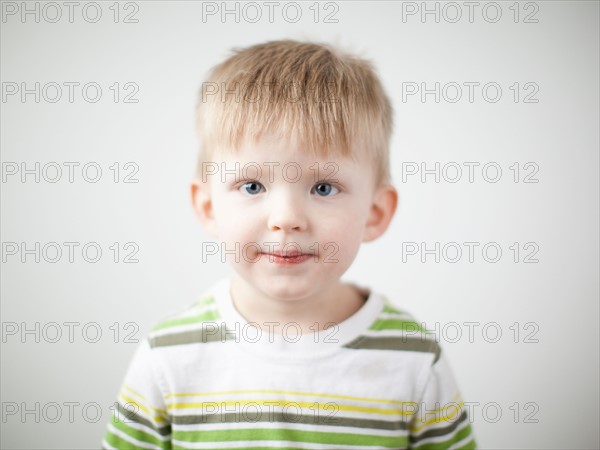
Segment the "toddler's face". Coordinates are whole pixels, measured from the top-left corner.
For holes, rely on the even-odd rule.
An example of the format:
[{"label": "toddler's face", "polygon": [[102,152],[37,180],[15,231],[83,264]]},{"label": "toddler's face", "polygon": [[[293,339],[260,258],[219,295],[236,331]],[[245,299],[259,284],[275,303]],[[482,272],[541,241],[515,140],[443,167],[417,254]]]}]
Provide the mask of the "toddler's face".
[{"label": "toddler's face", "polygon": [[352,263],[362,242],[377,237],[367,225],[373,218],[372,202],[375,194],[372,164],[338,157],[334,160],[316,159],[299,148],[294,148],[272,139],[263,139],[257,144],[247,142],[236,152],[223,152],[207,164],[210,195],[208,230],[221,241],[221,251],[239,275],[254,287],[270,297],[285,300],[299,299],[315,294],[336,282]]}]

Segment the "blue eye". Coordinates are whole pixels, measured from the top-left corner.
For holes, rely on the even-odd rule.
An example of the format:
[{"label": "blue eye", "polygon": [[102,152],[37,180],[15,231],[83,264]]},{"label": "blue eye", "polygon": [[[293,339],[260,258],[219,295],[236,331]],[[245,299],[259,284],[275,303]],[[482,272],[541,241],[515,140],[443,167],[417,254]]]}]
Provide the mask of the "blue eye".
[{"label": "blue eye", "polygon": [[318,183],[315,187],[314,189],[316,193],[320,196],[330,196],[333,190],[334,191],[332,195],[333,195],[339,192],[338,188],[328,183]]},{"label": "blue eye", "polygon": [[263,187],[260,183],[253,181],[245,183],[239,188],[241,191],[251,195],[255,195],[261,192],[262,187]]}]

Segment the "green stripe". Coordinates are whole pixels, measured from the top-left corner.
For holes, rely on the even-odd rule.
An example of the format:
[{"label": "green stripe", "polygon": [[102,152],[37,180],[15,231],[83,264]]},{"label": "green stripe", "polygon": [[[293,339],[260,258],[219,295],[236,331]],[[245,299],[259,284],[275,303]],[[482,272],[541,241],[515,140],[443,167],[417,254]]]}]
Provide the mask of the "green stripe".
[{"label": "green stripe", "polygon": [[[136,444],[126,440],[114,434],[107,430],[105,437],[106,442],[114,448],[121,450],[128,449],[133,449],[137,450],[141,448]],[[167,450],[171,450],[171,445],[170,441],[160,444],[160,448]]]},{"label": "green stripe", "polygon": [[413,321],[408,320],[388,318],[383,319],[378,317],[373,323],[369,329],[372,330],[396,330],[408,332],[415,332],[430,333],[419,324]]},{"label": "green stripe", "polygon": [[234,413],[220,414],[193,415],[177,416],[169,416],[170,422],[175,425],[190,425],[224,423],[294,423],[333,426],[338,426],[386,430],[406,430],[408,426],[407,422],[401,421],[393,421],[335,416],[333,417],[315,414],[306,414],[302,415],[288,414],[274,411],[268,414],[262,414],[256,420],[252,420],[254,416],[247,414]]},{"label": "green stripe", "polygon": [[471,439],[468,443],[463,446],[460,447],[459,450],[476,450],[477,448],[477,444],[475,440],[473,439]]},{"label": "green stripe", "polygon": [[[305,447],[278,447],[280,446],[275,447],[271,446],[267,447],[253,447],[245,446],[244,445],[243,450],[275,450],[273,449],[280,450],[304,450],[307,448]],[[217,450],[239,450],[242,448],[240,447],[221,447]]]},{"label": "green stripe", "polygon": [[382,312],[386,313],[399,314],[406,315],[408,314],[404,311],[399,309],[394,306],[387,297],[384,297],[384,307]]},{"label": "green stripe", "polygon": [[[158,446],[162,448],[169,444],[146,432],[133,428],[129,426],[125,423],[117,419],[112,421],[112,425],[116,428],[125,433],[129,436],[138,440],[145,443],[151,443]],[[169,440],[166,442],[170,442]]]},{"label": "green stripe", "polygon": [[132,443],[108,431],[105,436],[105,441],[109,444],[114,448],[121,449],[133,449],[138,448]]},{"label": "green stripe", "polygon": [[174,319],[163,322],[155,327],[154,327],[152,331],[157,331],[169,328],[177,327],[177,326],[194,324],[203,322],[208,321],[212,321],[221,319],[220,314],[216,311],[208,311],[201,314],[194,316],[186,317],[178,319]]},{"label": "green stripe", "polygon": [[[275,450],[273,449],[282,450],[305,450],[305,447],[278,447],[280,446],[274,447],[246,447],[248,446],[242,448],[245,450]],[[240,450],[240,447],[228,447],[226,448],[220,448],[217,450]]]},{"label": "green stripe", "polygon": [[[447,449],[451,446],[471,435],[472,432],[471,425],[469,424],[449,439],[445,441],[432,443],[425,443],[420,445],[416,444],[413,448],[416,448],[430,450],[442,450]],[[461,448],[472,449],[476,448],[475,442],[473,439]]]},{"label": "green stripe", "polygon": [[[157,331],[175,327],[183,325],[187,325],[204,322],[205,321],[211,321],[220,320],[221,316],[217,310],[210,310],[192,316],[180,318],[176,318],[164,321],[153,327],[151,331]],[[209,306],[215,302],[211,300],[210,302],[206,302],[201,306],[199,305],[195,308],[199,309],[203,309]]]},{"label": "green stripe", "polygon": [[[244,445],[243,450],[275,450],[273,449],[280,450],[306,450],[306,447],[282,447],[278,446],[274,447],[275,446],[263,447],[253,447],[245,446]],[[239,450],[242,448],[240,447],[219,447],[219,449],[217,450]]]},{"label": "green stripe", "polygon": [[279,428],[270,429],[266,428],[258,428],[254,429],[212,430],[190,431],[174,431],[173,440],[180,440],[186,442],[205,442],[250,441],[260,440],[273,441],[287,441],[336,445],[348,445],[379,446],[393,448],[406,448],[408,441],[407,436],[389,436],[367,435],[348,433],[321,432]]}]

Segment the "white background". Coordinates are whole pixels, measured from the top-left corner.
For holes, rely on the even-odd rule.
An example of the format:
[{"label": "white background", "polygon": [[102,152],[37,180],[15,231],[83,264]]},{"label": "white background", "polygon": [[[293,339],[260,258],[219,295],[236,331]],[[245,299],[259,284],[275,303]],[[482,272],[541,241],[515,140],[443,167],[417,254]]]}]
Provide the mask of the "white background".
[{"label": "white background", "polygon": [[[256,11],[238,3],[240,14],[203,16],[202,2],[141,2],[117,5],[121,15],[115,24],[111,2],[99,4],[103,16],[94,24],[95,9],[80,1],[70,23],[68,6],[57,2],[63,17],[53,23],[57,8],[39,2],[39,24],[33,13],[21,18],[22,3],[2,2],[3,13],[19,8],[15,15],[5,14],[1,26],[1,78],[4,93],[13,86],[32,88],[40,82],[40,102],[33,95],[5,95],[1,105],[1,156],[4,178],[1,183],[2,283],[2,448],[98,448],[118,389],[136,344],[125,342],[128,334],[139,341],[159,319],[194,302],[214,281],[230,272],[216,257],[202,263],[201,244],[211,239],[201,229],[190,207],[189,184],[194,168],[196,143],[193,127],[197,90],[208,69],[228,55],[231,48],[285,37],[330,42],[373,60],[395,107],[395,130],[391,147],[392,171],[401,203],[389,230],[380,240],[364,246],[345,278],[377,290],[439,332],[465,399],[473,406],[474,429],[481,448],[598,448],[598,336],[599,2],[549,2],[480,2],[471,18],[466,4],[426,3],[428,9],[439,9],[441,17],[402,14],[422,2],[371,2],[301,3],[301,19],[292,24],[296,10],[281,1],[270,23],[267,5],[259,2],[263,17],[251,24]],[[479,243],[471,263],[465,248],[457,263],[451,251],[436,264],[434,255],[402,257],[403,243]],[[73,263],[68,262],[67,246],[56,264],[21,253],[23,241],[28,249],[51,242],[78,242]],[[65,171],[56,183],[6,173],[15,164],[35,168],[35,162],[60,164]],[[437,184],[431,174],[422,182],[418,174],[402,180],[407,163],[448,169]],[[118,241],[122,261],[127,241],[138,245],[137,264],[115,263],[109,246]],[[431,89],[439,82],[441,97],[413,95],[402,100],[408,82]],[[101,165],[102,177],[96,184],[84,181],[80,167],[91,162]],[[96,241],[104,252],[96,264],[83,261],[81,247]],[[81,85],[94,82],[102,88],[102,97],[94,104],[83,99]],[[491,241],[502,248],[502,256],[496,264],[485,260],[480,249]],[[497,103],[484,99],[481,86],[495,82],[503,90]],[[487,162],[502,169],[502,177],[494,183],[485,180],[481,169]],[[127,161],[138,165],[137,183],[122,183]],[[126,82],[137,84],[136,103],[123,103]],[[534,163],[536,183],[523,183],[527,163]],[[453,184],[446,179],[455,176],[448,162],[463,166],[462,178]],[[65,162],[78,162],[73,184],[69,182]],[[80,82],[71,104],[65,82]],[[56,91],[48,83],[63,85],[62,99],[51,104]],[[450,102],[457,92],[448,83],[457,83],[464,89],[460,101]],[[479,163],[470,184],[465,162]],[[536,263],[523,263],[524,257],[537,247]],[[471,103],[465,84],[478,83]],[[69,342],[67,322],[75,322],[73,342]],[[119,184],[113,181],[115,161],[121,169]],[[114,102],[114,82],[120,83],[120,101]],[[514,181],[513,163],[520,167],[519,182]],[[519,242],[519,262],[510,246]],[[472,340],[465,322],[475,322]],[[18,243],[17,255],[10,254],[10,243]],[[96,329],[103,331],[100,340],[92,344]],[[138,23],[123,23],[131,12]],[[493,344],[497,328],[503,335]],[[525,103],[534,86],[539,90]],[[503,15],[493,23],[498,7]],[[50,164],[45,175],[55,177]],[[458,10],[462,18],[451,23]]]}]

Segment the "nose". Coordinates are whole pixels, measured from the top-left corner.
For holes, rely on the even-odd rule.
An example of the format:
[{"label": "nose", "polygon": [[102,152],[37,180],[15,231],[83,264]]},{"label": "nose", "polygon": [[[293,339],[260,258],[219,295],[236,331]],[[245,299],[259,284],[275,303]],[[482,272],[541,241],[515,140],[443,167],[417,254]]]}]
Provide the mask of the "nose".
[{"label": "nose", "polygon": [[288,195],[278,195],[277,197],[273,197],[269,205],[268,228],[272,231],[302,231],[307,229],[307,220],[304,202],[300,199],[295,199]]}]

